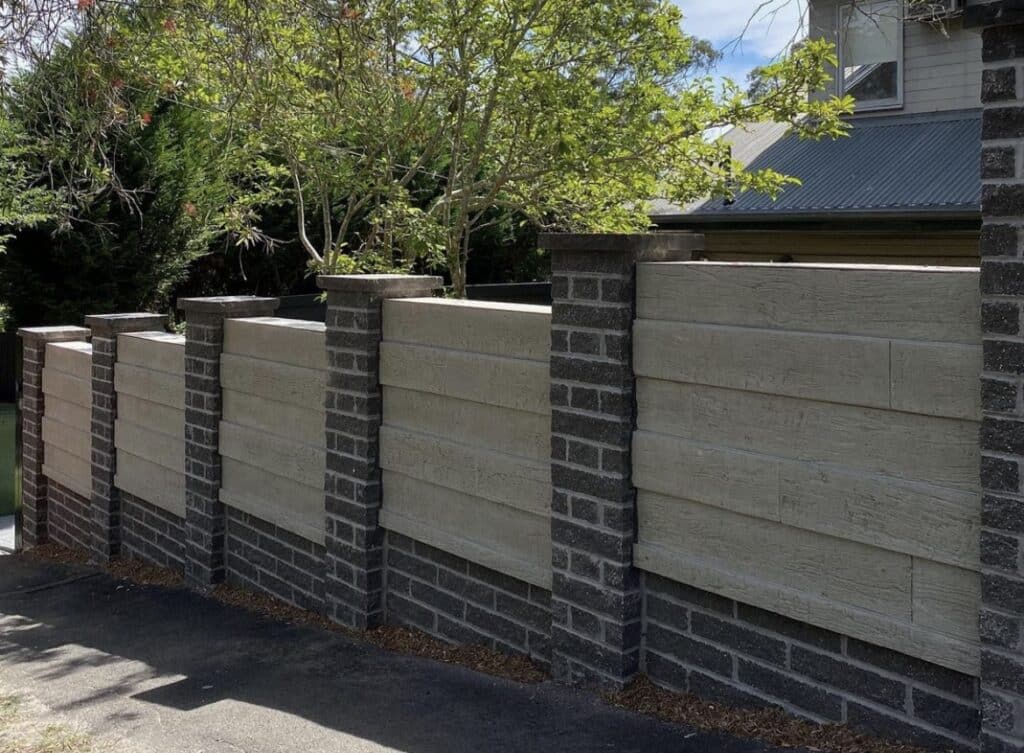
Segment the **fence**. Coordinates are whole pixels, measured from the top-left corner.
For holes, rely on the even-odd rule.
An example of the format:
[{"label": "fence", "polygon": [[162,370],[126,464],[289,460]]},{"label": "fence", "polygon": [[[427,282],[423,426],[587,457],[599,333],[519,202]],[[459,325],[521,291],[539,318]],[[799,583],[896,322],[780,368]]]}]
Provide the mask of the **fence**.
[{"label": "fence", "polygon": [[120,542],[120,553],[177,568],[199,587],[223,578],[362,628],[383,620],[413,626],[450,641],[474,643],[528,655],[565,681],[619,684],[641,670],[663,685],[739,705],[777,705],[801,715],[937,747],[979,747],[979,680],[990,671],[979,650],[981,504],[978,387],[982,364],[978,270],[671,262],[690,253],[700,237],[668,233],[660,236],[570,236],[545,239],[553,254],[552,307],[428,298],[438,279],[382,276],[321,278],[328,295],[325,324],[272,318],[272,299],[197,299],[181,302],[188,324],[186,337],[123,330],[152,325],[152,319],[118,319],[113,374],[115,489],[107,499],[90,483],[89,445],[107,439],[94,418],[105,376],[81,328],[25,330],[27,386],[42,374],[41,406],[25,414],[27,512],[37,535],[109,555],[97,540]]}]

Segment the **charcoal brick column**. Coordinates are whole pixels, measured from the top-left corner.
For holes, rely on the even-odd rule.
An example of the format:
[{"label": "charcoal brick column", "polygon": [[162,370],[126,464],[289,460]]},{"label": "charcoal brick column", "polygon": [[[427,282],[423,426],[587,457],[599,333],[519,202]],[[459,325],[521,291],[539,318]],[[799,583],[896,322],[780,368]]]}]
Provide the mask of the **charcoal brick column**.
[{"label": "charcoal brick column", "polygon": [[43,473],[44,451],[42,436],[42,421],[44,413],[44,396],[42,386],[42,377],[48,343],[87,340],[89,335],[89,329],[72,326],[21,328],[17,331],[23,343],[22,390],[22,539],[25,549],[47,542],[47,480]]},{"label": "charcoal brick column", "polygon": [[981,533],[982,593],[979,615],[981,662],[982,750],[994,753],[1024,752],[1024,494],[1020,479],[1024,457],[1024,347],[1021,315],[1024,296],[1024,177],[1021,166],[1024,155],[1024,8],[1018,3],[995,2],[968,6],[966,23],[982,31],[982,151],[981,312],[984,361],[981,385],[983,416],[981,441],[982,529]]},{"label": "charcoal brick column", "polygon": [[429,297],[442,286],[440,277],[392,275],[364,275],[360,276],[321,276],[317,282],[327,294],[326,339],[328,369],[325,400],[326,418],[326,459],[325,492],[326,535],[325,591],[328,616],[336,622],[357,629],[366,629],[380,623],[383,609],[383,533],[378,521],[381,502],[381,474],[379,466],[379,431],[382,420],[382,399],[379,374],[379,351],[382,334],[382,302],[388,298]]},{"label": "charcoal brick column", "polygon": [[93,556],[100,562],[108,562],[120,555],[120,499],[114,481],[116,470],[116,454],[114,436],[114,426],[117,414],[117,397],[114,385],[114,369],[117,359],[118,335],[123,333],[149,331],[164,331],[167,316],[150,313],[126,313],[86,316],[86,324],[92,331],[92,411],[91,422],[92,444],[91,451],[92,473],[92,486],[91,499]]},{"label": "charcoal brick column", "polygon": [[222,411],[220,371],[225,319],[273,315],[279,299],[244,296],[178,299],[178,308],[185,314],[186,330],[185,359],[185,463],[186,485],[185,514],[185,580],[193,587],[204,588],[222,581],[224,573],[225,512],[219,497],[221,482],[221,457],[219,453],[219,428]]},{"label": "charcoal brick column", "polygon": [[692,258],[693,252],[702,248],[702,237],[687,233],[662,233],[650,235],[545,235],[540,246],[552,253],[552,341],[551,364],[552,445],[552,671],[556,678],[574,684],[621,685],[638,671],[641,633],[641,598],[639,577],[632,564],[632,548],[636,538],[635,491],[631,478],[631,443],[635,422],[635,392],[632,362],[632,327],[635,311],[635,274],[637,262]]}]

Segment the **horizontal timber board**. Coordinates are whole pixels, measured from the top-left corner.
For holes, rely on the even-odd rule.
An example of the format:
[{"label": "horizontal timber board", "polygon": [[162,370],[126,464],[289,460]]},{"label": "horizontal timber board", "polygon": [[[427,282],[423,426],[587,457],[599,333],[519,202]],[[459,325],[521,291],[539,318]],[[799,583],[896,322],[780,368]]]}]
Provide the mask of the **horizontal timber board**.
[{"label": "horizontal timber board", "polygon": [[501,505],[389,471],[383,471],[383,504],[381,520],[384,526],[484,566],[545,588],[550,588],[551,531],[548,517]]},{"label": "horizontal timber board", "polygon": [[634,326],[635,374],[645,377],[882,408],[890,407],[889,340],[876,338],[850,337],[822,334],[645,320],[637,320]]},{"label": "horizontal timber board", "polygon": [[92,441],[91,426],[87,428],[77,427],[64,424],[48,416],[44,416],[42,420],[42,438],[47,447],[57,447],[81,459],[87,463],[91,463],[91,449]]},{"label": "horizontal timber board", "polygon": [[500,453],[449,440],[435,434],[420,433],[383,425],[380,431],[380,462],[383,469],[490,501],[542,515],[549,515],[551,500],[551,471],[549,462],[535,461]]},{"label": "horizontal timber board", "polygon": [[120,419],[144,427],[153,432],[162,434],[174,438],[184,438],[185,419],[184,414],[184,405],[173,407],[155,402],[126,393],[118,394],[117,414]]},{"label": "horizontal timber board", "polygon": [[159,332],[134,333],[118,335],[117,362],[165,372],[178,376],[184,376],[185,366],[185,340],[183,336]]},{"label": "horizontal timber board", "polygon": [[185,409],[185,377],[130,364],[118,363],[115,367],[115,391],[171,407]]},{"label": "horizontal timber board", "polygon": [[633,481],[637,488],[670,496],[694,500],[713,506],[773,521],[780,520],[779,500],[780,458],[716,447],[662,434],[639,431],[633,435]]},{"label": "horizontal timber board", "polygon": [[42,379],[44,398],[48,396],[55,396],[65,401],[91,410],[92,402],[92,387],[91,378],[83,378],[48,367],[44,367]]},{"label": "horizontal timber board", "polygon": [[151,430],[147,425],[135,423],[120,417],[115,421],[115,444],[116,448],[177,473],[184,473],[185,465],[185,446],[184,433],[177,436]]},{"label": "horizontal timber board", "polygon": [[326,454],[322,442],[318,445],[301,444],[276,435],[223,420],[220,424],[219,447],[221,455],[262,469],[273,474],[318,490],[324,488]]},{"label": "horizontal timber board", "polygon": [[975,677],[979,676],[980,652],[978,644],[954,639],[949,636],[879,613],[854,608],[715,567],[704,561],[655,546],[640,543],[634,546],[634,560],[637,567],[676,581],[788,617],[919,658]]},{"label": "horizontal timber board", "polygon": [[316,543],[324,543],[326,520],[324,508],[325,496],[322,485],[316,489],[228,457],[222,457],[222,485],[220,497],[224,503],[260,518]]},{"label": "horizontal timber board", "polygon": [[550,416],[550,374],[548,364],[534,361],[496,357],[451,350],[384,342],[381,346],[380,380],[382,385],[410,389]]},{"label": "horizontal timber board", "polygon": [[967,641],[975,643],[979,642],[978,627],[978,606],[981,601],[981,591],[980,576],[978,572],[915,558],[913,578],[913,622],[917,625]]},{"label": "horizontal timber board", "polygon": [[322,400],[316,406],[302,407],[237,391],[232,389],[223,389],[222,394],[222,418],[235,424],[274,434],[292,441],[314,445],[322,445],[325,440],[325,413]]},{"label": "horizontal timber board", "polygon": [[534,460],[548,462],[551,454],[550,445],[551,423],[547,415],[473,402],[456,397],[413,391],[395,387],[383,387],[383,420],[385,425],[408,430],[441,435],[465,444]]},{"label": "horizontal timber board", "polygon": [[977,345],[942,344],[919,342],[893,341],[891,354],[892,369],[891,406],[894,410],[974,420],[981,420],[981,393],[978,387],[982,369],[982,348]]},{"label": "horizontal timber board", "polygon": [[46,348],[46,358],[45,367],[64,372],[78,378],[91,381],[92,347],[90,343],[78,341],[58,343],[47,343]]},{"label": "horizontal timber board", "polygon": [[637,385],[638,429],[714,445],[808,462],[831,463],[855,469],[969,491],[978,490],[980,458],[977,422],[928,416],[779,396],[640,378]]},{"label": "horizontal timber board", "polygon": [[91,497],[92,482],[92,470],[90,461],[74,455],[55,445],[44,445],[44,456],[43,469],[44,475],[56,477],[59,482],[81,495],[87,498]]},{"label": "horizontal timber board", "polygon": [[325,325],[321,322],[285,319],[276,317],[229,319],[225,320],[224,341],[224,352],[311,369],[325,370],[327,366],[325,339]]},{"label": "horizontal timber board", "polygon": [[185,474],[180,470],[176,471],[120,449],[117,452],[117,467],[115,477],[115,486],[164,510],[183,518],[185,514]]},{"label": "horizontal timber board", "polygon": [[981,507],[980,494],[829,467],[783,461],[781,465],[780,505],[782,522],[821,533],[970,569],[978,569]]},{"label": "horizontal timber board", "polygon": [[807,593],[839,603],[886,614],[910,622],[912,614],[912,559],[908,556],[712,507],[691,501],[641,491],[638,495],[638,541],[668,550],[683,547],[687,556],[708,561],[711,566],[728,564],[728,569],[800,592]]},{"label": "horizontal timber board", "polygon": [[326,371],[295,366],[244,356],[223,353],[221,357],[221,385],[225,388],[308,409],[323,406],[326,388]]},{"label": "horizontal timber board", "polygon": [[978,269],[912,267],[764,264],[728,264],[708,262],[640,263],[637,275],[637,306],[639,318],[884,337],[896,336],[913,340],[930,340],[976,344],[980,339],[980,290]]},{"label": "horizontal timber board", "polygon": [[548,362],[551,348],[551,308],[543,306],[449,299],[421,298],[385,300],[383,306],[383,337],[385,341],[451,349],[498,356]]},{"label": "horizontal timber board", "polygon": [[53,394],[45,396],[45,416],[64,425],[73,427],[85,432],[91,432],[91,405],[87,406],[69,402]]}]

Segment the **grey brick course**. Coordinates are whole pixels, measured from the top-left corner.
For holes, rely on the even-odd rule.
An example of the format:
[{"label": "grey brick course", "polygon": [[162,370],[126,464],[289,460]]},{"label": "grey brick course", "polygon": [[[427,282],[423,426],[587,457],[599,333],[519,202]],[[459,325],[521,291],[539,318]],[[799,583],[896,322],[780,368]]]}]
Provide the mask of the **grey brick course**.
[{"label": "grey brick course", "polygon": [[121,554],[122,558],[138,560],[184,573],[184,556],[185,528],[183,519],[138,497],[119,490],[121,519]]},{"label": "grey brick course", "polygon": [[[442,285],[440,278],[396,275],[371,275],[363,276],[321,276],[317,282],[327,294],[326,325],[326,346],[327,350],[325,511],[326,517],[325,564],[325,605],[329,618],[349,627],[365,630],[381,622],[383,615],[383,533],[378,521],[381,498],[381,472],[379,466],[379,431],[382,420],[382,400],[379,379],[379,351],[382,334],[382,304],[385,299],[429,296]],[[410,608],[410,615],[421,610]]]},{"label": "grey brick course", "polygon": [[931,748],[977,750],[980,719],[977,680],[961,673],[708,593],[648,573],[644,575],[643,640],[643,670],[659,685],[741,707],[775,706],[818,722],[847,723],[858,729],[894,739],[912,740]]},{"label": "grey brick course", "polygon": [[[1024,551],[1020,463],[1024,456],[1024,406],[1019,399],[1024,373],[1024,349],[1019,342],[1019,312],[1024,299],[1024,260],[1021,253],[1020,229],[1024,222],[1024,194],[1017,169],[1017,153],[1024,145],[1024,102],[1017,92],[1017,81],[1024,58],[1024,25],[1019,25],[1020,15],[994,2],[990,8],[997,12],[977,14],[977,23],[991,25],[982,32],[983,71],[982,85],[983,119],[981,268],[983,363],[981,387],[983,414],[981,437],[982,532],[980,537],[982,598],[979,613],[979,631],[982,643],[980,744],[984,751],[1024,751],[1024,646],[1021,642],[1021,623],[1024,618]],[[945,721],[964,736],[977,728],[959,709],[915,691],[914,707],[940,725]]]},{"label": "grey brick course", "polygon": [[47,492],[47,506],[48,540],[67,548],[87,552],[91,551],[93,541],[91,503],[89,499],[60,484],[52,479],[48,479],[46,486]]},{"label": "grey brick course", "polygon": [[278,299],[239,296],[209,298],[180,299],[177,306],[186,316],[185,365],[185,464],[186,486],[185,513],[185,577],[189,584],[202,589],[224,580],[225,512],[219,497],[221,478],[221,460],[219,452],[219,428],[221,413],[220,359],[223,345],[224,318],[271,315],[277,309]]},{"label": "grey brick course", "polygon": [[508,653],[525,655],[545,667],[550,663],[551,619],[550,592],[478,565],[389,530],[386,534],[386,619],[388,623],[416,628],[447,642],[484,646]]},{"label": "grey brick course", "polygon": [[92,444],[91,460],[92,472],[92,554],[99,562],[107,562],[120,555],[122,515],[120,495],[114,481],[116,470],[116,450],[114,444],[114,429],[117,416],[117,395],[114,385],[114,368],[117,361],[118,334],[132,332],[161,331],[165,328],[167,316],[147,313],[88,315],[85,320],[92,333],[92,409],[91,422]]},{"label": "grey brick course", "polygon": [[248,513],[226,506],[225,575],[226,582],[266,594],[300,608],[320,612],[324,612],[324,547],[294,534]]},{"label": "grey brick course", "polygon": [[18,333],[23,345],[21,418],[22,424],[22,484],[21,491],[23,544],[27,549],[48,541],[48,479],[43,475],[44,447],[42,436],[42,421],[45,409],[45,398],[42,387],[42,377],[46,354],[46,343],[51,342],[81,341],[87,339],[90,330],[80,327],[42,327],[20,329]]}]

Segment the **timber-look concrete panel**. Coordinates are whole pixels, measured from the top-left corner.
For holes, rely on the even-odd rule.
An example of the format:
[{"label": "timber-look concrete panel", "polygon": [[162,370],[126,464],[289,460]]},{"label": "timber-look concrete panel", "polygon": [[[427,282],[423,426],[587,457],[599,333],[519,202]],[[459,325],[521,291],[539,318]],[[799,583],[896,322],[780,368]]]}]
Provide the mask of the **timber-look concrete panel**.
[{"label": "timber-look concrete panel", "polygon": [[326,378],[325,326],[319,323],[266,317],[225,320],[224,351],[220,361],[223,400],[219,439],[223,470],[220,498],[228,506],[320,546],[324,541],[323,489],[326,455],[323,447],[325,382]]},{"label": "timber-look concrete panel", "polygon": [[981,367],[977,269],[692,263],[640,264],[634,350],[637,376],[637,431],[633,441],[634,481],[639,491],[637,560],[643,568],[687,584],[964,672],[978,675],[979,542],[981,519],[978,434],[981,406],[977,388]]},{"label": "timber-look concrete panel", "polygon": [[63,342],[46,344],[46,359],[42,375],[42,386],[45,397],[46,413],[41,420],[42,438],[45,447],[43,474],[70,490],[85,497],[91,493],[91,404],[92,345],[85,342]]},{"label": "timber-look concrete panel", "polygon": [[421,298],[384,301],[380,372],[383,389],[383,424],[380,434],[380,464],[384,470],[381,521],[385,528],[536,586],[551,588],[550,502],[551,498],[549,368],[551,307]]},{"label": "timber-look concrete panel", "polygon": [[185,361],[185,341],[183,336],[162,332],[132,332],[118,335],[117,351],[118,359],[114,371],[114,381],[118,396],[114,436],[117,455],[115,485],[133,497],[180,518],[185,514],[185,390],[184,383]]}]

